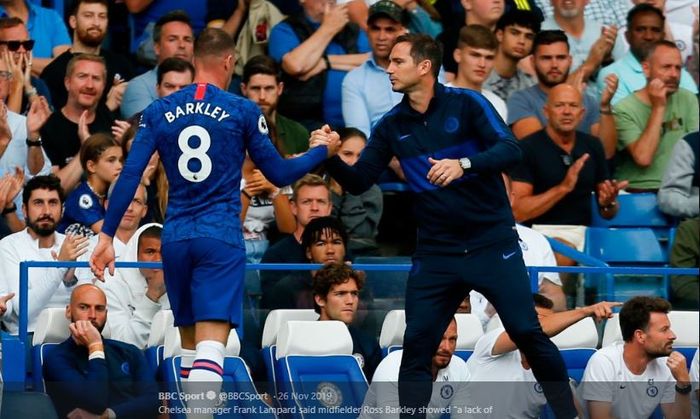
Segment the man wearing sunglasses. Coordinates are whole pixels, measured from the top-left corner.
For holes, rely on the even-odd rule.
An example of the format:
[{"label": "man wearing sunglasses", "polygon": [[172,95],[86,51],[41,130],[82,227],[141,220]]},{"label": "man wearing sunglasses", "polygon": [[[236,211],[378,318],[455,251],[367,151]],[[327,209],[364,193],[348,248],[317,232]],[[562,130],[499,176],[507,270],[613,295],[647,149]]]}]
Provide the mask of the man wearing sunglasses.
[{"label": "man wearing sunglasses", "polygon": [[36,40],[32,48],[34,57],[32,61],[32,74],[38,76],[53,58],[59,55],[70,47],[70,38],[66,27],[61,17],[55,10],[42,7],[32,1],[22,0],[1,0],[0,5],[0,17],[16,17],[26,24],[28,35],[21,37],[9,37],[3,39],[24,41],[29,40]]}]

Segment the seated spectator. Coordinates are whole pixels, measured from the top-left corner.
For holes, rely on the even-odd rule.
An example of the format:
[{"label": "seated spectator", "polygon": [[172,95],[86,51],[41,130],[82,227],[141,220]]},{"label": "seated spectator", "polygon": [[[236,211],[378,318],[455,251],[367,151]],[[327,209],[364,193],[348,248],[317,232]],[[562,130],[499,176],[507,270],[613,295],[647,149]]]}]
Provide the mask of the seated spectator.
[{"label": "seated spectator", "polygon": [[103,338],[101,334],[107,319],[107,302],[104,292],[93,284],[83,284],[75,288],[66,309],[66,316],[70,321],[70,337],[50,351],[44,360],[43,369],[47,390],[60,417],[77,418],[101,417],[108,418],[135,418],[156,417],[158,410],[157,384],[142,352],[135,346],[115,340]]},{"label": "seated spectator", "polygon": [[264,115],[269,129],[269,135],[275,146],[282,156],[288,156],[307,151],[309,144],[309,131],[299,123],[282,115],[278,110],[279,100],[284,91],[284,85],[280,80],[278,65],[269,57],[260,55],[250,59],[244,66],[241,87],[242,95],[256,103]]},{"label": "seated spectator", "polygon": [[17,211],[18,207],[15,202],[21,194],[24,183],[24,174],[21,169],[17,169],[14,174],[7,173],[0,178],[0,207],[2,210],[0,213],[0,240],[8,235],[23,229],[26,225],[18,216]]},{"label": "seated spectator", "polygon": [[[571,68],[571,59],[567,37],[562,31],[544,30],[536,35],[533,47],[532,61],[539,84],[516,92],[508,99],[509,115],[508,122],[517,138],[521,139],[541,129],[548,124],[544,112],[544,106],[547,100],[547,96],[553,87],[566,82]],[[615,76],[611,76],[611,89],[605,89],[600,104],[591,96],[587,94],[583,94],[583,115],[577,129],[582,132],[601,138],[606,152],[606,157],[611,158],[615,151],[616,137],[615,124],[610,105],[610,100],[615,89]]]},{"label": "seated spectator", "polygon": [[661,211],[671,216],[685,218],[698,216],[700,212],[700,172],[699,168],[700,158],[700,133],[696,131],[684,136],[674,147],[657,196],[658,205]]},{"label": "seated spectator", "polygon": [[371,50],[369,59],[346,75],[342,83],[342,108],[344,121],[347,126],[359,129],[368,137],[375,124],[392,108],[401,101],[403,94],[393,91],[390,80],[386,73],[389,62],[389,55],[396,38],[406,32],[406,13],[391,0],[380,0],[371,6],[369,10],[367,34]]},{"label": "seated spectator", "polygon": [[[455,416],[470,403],[464,398],[462,388],[469,379],[468,371],[463,360],[454,355],[458,336],[456,319],[453,317],[445,331],[437,349],[432,359],[431,371],[434,384],[430,401],[427,407],[430,412],[429,417],[441,417],[444,413],[451,412]],[[388,354],[381,362],[375,371],[371,384],[366,394],[359,419],[395,417],[400,408],[399,399],[399,368],[402,360],[403,350],[398,350]],[[412,385],[407,382],[401,385]]]},{"label": "seated spectator", "polygon": [[[80,236],[66,236],[55,231],[60,220],[64,195],[59,179],[53,175],[33,177],[25,186],[23,192],[23,211],[27,226],[25,230],[9,235],[0,241],[0,283],[5,284],[7,290],[18,297],[7,302],[7,310],[3,319],[3,324],[11,334],[17,334],[19,325],[19,265],[21,261],[31,260],[42,261],[74,261],[87,251],[88,238]],[[29,286],[31,290],[28,303],[28,330],[33,333],[38,315],[43,309],[51,307],[62,307],[68,302],[71,291],[77,283],[72,269],[64,268],[34,268],[29,271]],[[5,290],[0,290],[0,295],[6,295]]]},{"label": "seated spectator", "polygon": [[697,97],[689,91],[679,87],[682,64],[679,49],[670,41],[658,41],[648,51],[648,55],[642,64],[648,85],[618,102],[614,109],[618,136],[618,150],[620,157],[615,171],[619,177],[629,180],[630,186],[627,192],[657,192],[675,145],[685,134],[698,130],[699,119]]},{"label": "seated spectator", "polygon": [[[348,247],[354,257],[361,255],[378,255],[378,247],[376,239],[383,208],[383,197],[381,189],[375,184],[366,191],[359,195],[354,195],[343,190],[342,185],[330,178],[331,200],[334,208],[332,214],[342,222],[348,234]],[[345,128],[339,130],[341,145],[337,155],[346,163],[351,166],[358,160],[367,142],[365,135],[360,130],[353,128]]]},{"label": "seated spectator", "polygon": [[127,81],[133,77],[134,71],[130,61],[126,57],[101,47],[108,32],[108,0],[78,0],[73,2],[69,17],[69,24],[73,32],[73,38],[71,47],[53,60],[41,73],[41,77],[51,90],[52,105],[56,108],[60,108],[65,105],[67,98],[67,93],[64,81],[67,65],[71,58],[78,54],[86,53],[100,56],[104,59],[107,73],[101,100],[111,111],[117,111],[121,103],[122,97],[127,86]]},{"label": "seated spectator", "polygon": [[[670,254],[670,266],[678,268],[697,268],[700,264],[700,218],[696,217],[685,220],[678,225],[673,245]],[[690,310],[697,311],[700,307],[700,278],[696,275],[673,275],[671,279],[670,299],[673,304],[675,309],[682,310]]]},{"label": "seated spectator", "polygon": [[300,123],[310,130],[315,129],[326,123],[336,128],[344,126],[341,107],[341,84],[347,72],[361,65],[368,57],[369,46],[366,34],[355,24],[348,21],[347,4],[329,6],[326,2],[319,0],[301,1],[303,12],[289,17],[271,29],[269,45],[269,55],[281,65],[286,92],[280,97],[279,111]]},{"label": "seated spectator", "polygon": [[617,39],[618,26],[603,26],[600,22],[585,18],[584,11],[585,1],[552,0],[553,16],[542,23],[542,30],[561,30],[565,32],[569,41],[570,53],[572,57],[571,69],[572,73],[585,63],[586,69],[583,74],[583,80],[587,80],[604,62],[609,61],[609,57],[616,61],[625,53],[623,43]]},{"label": "seated spectator", "polygon": [[[620,190],[626,187],[627,182],[610,180],[602,144],[599,139],[576,130],[583,115],[582,98],[578,90],[566,83],[551,88],[544,110],[548,122],[545,128],[527,137],[520,142],[523,152],[523,161],[512,171],[514,200],[513,211],[516,221],[530,225],[542,233],[555,238],[562,238],[581,251],[583,244],[583,230],[578,228],[559,227],[555,226],[590,226],[591,214],[591,193],[596,192],[599,215],[607,219],[612,218],[618,211],[616,198]],[[541,228],[536,225],[555,225]]]},{"label": "seated spectator", "polygon": [[498,30],[497,23],[504,16],[505,8],[505,0],[460,0],[460,3],[464,10],[464,21],[459,25],[446,25],[444,31],[437,38],[443,46],[443,59],[442,63],[448,81],[453,80],[457,73],[457,64],[452,53],[458,46],[459,34],[462,28],[469,25],[478,25],[483,26],[491,31]]},{"label": "seated spectator", "polygon": [[499,97],[491,91],[482,89],[484,83],[491,73],[494,66],[494,62],[498,47],[498,41],[493,33],[484,26],[476,25],[467,25],[460,30],[458,44],[453,53],[454,59],[458,64],[457,74],[453,82],[445,85],[454,87],[470,89],[481,92],[484,96],[495,108],[503,120],[507,121],[507,112],[506,103]]},{"label": "seated spectator", "polygon": [[[301,243],[304,230],[308,223],[315,218],[329,216],[332,209],[330,189],[327,184],[319,175],[307,174],[294,184],[292,195],[290,200],[292,212],[296,219],[296,227],[294,233],[281,239],[267,249],[261,259],[261,263],[303,263],[307,262],[305,250]],[[287,275],[294,274],[296,271],[276,271],[264,270],[260,273],[263,296],[261,303],[261,307],[267,308],[266,296],[279,279]]]},{"label": "seated spectator", "polygon": [[336,320],[341,321],[347,325],[353,341],[353,354],[358,360],[368,381],[371,381],[375,370],[382,359],[382,352],[375,337],[352,325],[356,319],[360,298],[360,293],[364,286],[364,274],[356,271],[343,263],[333,263],[325,266],[313,276],[312,285],[314,304],[314,310],[320,315],[319,320]]},{"label": "seated spectator", "polygon": [[[98,284],[104,291],[107,297],[107,305],[110,315],[108,324],[111,337],[116,340],[131,344],[141,349],[145,348],[150,334],[152,320],[157,311],[164,309],[170,309],[163,276],[163,271],[159,269],[139,268],[120,268],[115,271],[115,277]],[[160,224],[151,223],[140,227],[128,242],[120,260],[127,262],[161,262],[161,236],[162,228]]]},{"label": "seated spectator", "polygon": [[57,231],[67,234],[75,234],[90,237],[100,232],[105,212],[104,201],[110,186],[120,174],[123,165],[122,148],[110,134],[98,133],[90,136],[82,145],[80,152],[80,160],[82,168],[87,175],[87,179],[79,184],[77,188],[69,194],[66,200],[63,217]]},{"label": "seated spectator", "polygon": [[[302,236],[302,247],[306,255],[303,260],[290,261],[287,263],[307,263],[328,265],[336,263],[342,263],[346,260],[348,236],[343,226],[339,220],[330,216],[325,216],[312,219],[306,227]],[[314,308],[314,298],[312,292],[312,277],[315,272],[296,270],[280,279],[267,291],[263,287],[263,299],[266,303],[266,308],[273,309],[305,309]]]},{"label": "seated spectator", "polygon": [[[647,81],[642,67],[642,63],[649,48],[655,43],[664,39],[664,25],[665,19],[662,11],[649,4],[644,3],[637,5],[630,10],[627,16],[627,29],[625,33],[625,38],[629,44],[629,51],[614,63],[602,68],[598,74],[597,81],[598,88],[602,91],[606,77],[610,74],[618,75],[619,85],[611,102],[614,106],[620,101],[645,86]],[[681,69],[680,82],[681,87],[694,93],[698,92],[697,87],[690,74],[685,69]]]},{"label": "seated spectator", "polygon": [[[158,64],[171,57],[177,57],[192,63],[193,56],[194,38],[192,26],[189,16],[181,10],[174,10],[161,16],[156,23],[153,32],[154,49]],[[125,91],[120,109],[122,117],[127,119],[144,109],[159,97],[156,90],[158,65],[146,73],[131,79]]]},{"label": "seated spectator", "polygon": [[65,79],[65,85],[68,92],[68,98],[66,104],[59,110],[52,113],[40,131],[44,148],[52,164],[52,170],[61,180],[61,184],[65,191],[70,191],[77,186],[83,174],[79,157],[81,146],[91,134],[102,132],[111,133],[114,116],[104,104],[100,104],[100,99],[105,86],[106,68],[103,58],[90,54],[80,54],[70,60],[67,67]]},{"label": "seated spectator", "polygon": [[406,28],[412,33],[419,33],[426,34],[434,38],[443,32],[443,27],[439,14],[430,1],[424,0],[399,0],[393,3],[397,3],[408,15],[408,20]]},{"label": "seated spectator", "polygon": [[[494,406],[492,413],[494,417],[513,418],[539,418],[547,402],[525,356],[511,339],[503,326],[487,332],[477,341],[473,353],[467,361],[466,365],[469,375],[469,381],[463,388],[467,398],[474,406]],[[540,325],[547,336],[555,336],[579,321],[591,316],[597,321],[605,320],[612,317],[612,308],[621,303],[600,302],[594,305],[557,313],[552,310],[553,302],[540,294],[532,294]]]},{"label": "seated spectator", "polygon": [[[631,1],[607,0],[588,0],[584,9],[584,17],[586,21],[591,20],[599,22],[607,26],[614,25],[621,29],[626,25],[625,21],[625,17],[630,5]],[[550,0],[534,0],[537,5],[542,11],[545,18],[553,18],[554,10]]]},{"label": "seated spectator", "polygon": [[34,60],[32,53],[35,43],[30,37],[24,22],[16,17],[5,17],[0,19],[0,59],[12,74],[10,88],[2,98],[11,111],[21,114],[25,114],[33,100],[42,95],[49,104],[53,105],[52,99],[49,88],[44,81],[33,75],[34,62],[40,60]]},{"label": "seated spectator", "polygon": [[682,354],[673,350],[673,343],[676,338],[667,315],[671,307],[669,303],[660,297],[633,297],[625,303],[619,313],[620,328],[624,342],[601,348],[588,361],[578,392],[588,417],[594,419],[615,417],[624,418],[648,418],[659,405],[666,418],[690,418],[690,400],[691,384],[685,358]]},{"label": "seated spectator", "polygon": [[0,17],[15,17],[26,23],[26,27],[29,31],[29,37],[20,40],[30,39],[34,40],[33,56],[31,70],[33,75],[38,76],[54,57],[59,55],[70,47],[70,38],[62,17],[56,11],[41,6],[32,1],[22,0],[6,0],[0,6]]},{"label": "seated spectator", "polygon": [[[694,14],[693,9],[689,3],[684,6],[672,5],[677,0],[627,0],[633,5],[648,4],[663,12],[667,17],[664,27],[664,39],[672,42],[676,44],[681,52],[683,62],[686,63],[691,57],[693,53],[693,46],[695,36],[693,26],[693,18]],[[677,15],[679,10],[685,8],[685,14],[690,16],[679,19]],[[674,8],[676,13],[671,12],[669,5]],[[683,2],[688,0],[679,0]]]},{"label": "seated spectator", "polygon": [[499,47],[494,62],[494,67],[483,87],[491,91],[507,103],[508,98],[516,91],[532,86],[536,83],[533,78],[518,67],[520,61],[531,53],[534,37],[540,30],[540,23],[532,12],[519,10],[514,10],[505,14],[497,23],[495,33],[499,43]]}]

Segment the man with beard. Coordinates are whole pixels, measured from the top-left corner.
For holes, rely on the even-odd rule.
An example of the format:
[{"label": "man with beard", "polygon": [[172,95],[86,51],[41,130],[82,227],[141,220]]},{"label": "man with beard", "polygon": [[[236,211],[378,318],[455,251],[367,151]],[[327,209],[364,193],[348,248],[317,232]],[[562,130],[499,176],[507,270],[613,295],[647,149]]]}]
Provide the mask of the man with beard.
[{"label": "man with beard", "polygon": [[617,149],[620,157],[616,170],[617,175],[630,181],[628,192],[657,192],[660,185],[674,146],[686,134],[698,130],[698,98],[691,92],[679,87],[681,74],[682,63],[680,51],[671,41],[659,41],[650,48],[642,66],[648,84],[619,102],[614,108],[618,139]]},{"label": "man with beard", "polygon": [[76,287],[66,308],[66,316],[69,320],[70,337],[50,351],[45,357],[43,368],[48,393],[56,408],[59,417],[80,418],[152,418],[157,416],[159,404],[157,394],[157,385],[141,351],[134,346],[123,342],[103,338],[101,334],[107,318],[107,303],[105,293],[93,284],[83,284]]},{"label": "man with beard", "polygon": [[107,106],[114,111],[119,107],[123,93],[127,86],[126,80],[130,80],[134,72],[130,62],[127,58],[100,47],[107,34],[108,23],[108,0],[79,0],[74,2],[68,22],[73,32],[73,40],[71,48],[54,59],[41,73],[41,77],[49,87],[54,108],[61,108],[67,102],[67,93],[64,81],[67,64],[75,55],[83,53],[98,55],[104,58],[107,70],[107,75],[101,102],[107,102]]},{"label": "man with beard", "polygon": [[[544,106],[547,100],[547,96],[551,88],[567,81],[571,65],[571,58],[567,36],[564,32],[557,30],[542,30],[535,38],[532,51],[532,62],[537,76],[538,84],[523,90],[515,92],[508,100],[509,117],[507,121],[517,138],[521,139],[542,129],[547,123],[544,113]],[[604,91],[599,105],[591,95],[583,95],[583,115],[578,127],[580,131],[601,138],[606,146],[606,156],[610,157],[614,154],[616,139],[615,123],[610,106],[610,100],[616,88],[616,78],[613,74],[608,81],[607,87]]]},{"label": "man with beard", "polygon": [[[615,62],[605,67],[599,72],[597,82],[599,89],[603,89],[606,77],[610,74],[617,74],[619,81],[619,86],[612,99],[613,106],[632,93],[644,87],[646,82],[642,66],[642,62],[650,46],[659,41],[664,39],[664,24],[665,18],[663,12],[650,4],[641,3],[630,10],[627,16],[627,29],[625,33],[625,37],[630,47],[628,52]],[[692,77],[686,70],[681,69],[680,87],[695,93],[699,92]]]},{"label": "man with beard", "polygon": [[[10,235],[0,241],[0,289],[0,296],[5,296],[8,291],[15,294],[17,298],[7,302],[7,311],[4,316],[3,323],[10,333],[17,334],[19,322],[19,262],[28,260],[42,261],[74,261],[87,250],[88,238],[80,236],[66,236],[54,231],[61,217],[64,194],[58,178],[52,175],[34,177],[26,185],[23,192],[23,211],[27,226],[24,230]],[[29,270],[29,287],[31,291],[28,296],[28,331],[33,332],[38,315],[44,308],[64,306],[68,301],[71,291],[77,282],[72,269],[62,268],[34,268]]]},{"label": "man with beard", "polygon": [[107,72],[104,59],[99,56],[85,53],[74,56],[68,63],[64,80],[64,84],[68,92],[67,102],[59,111],[53,112],[40,131],[44,149],[52,163],[52,172],[60,178],[62,187],[67,191],[71,191],[79,182],[83,173],[79,156],[81,145],[92,133],[105,132],[110,133],[114,117],[112,113],[105,105],[100,103],[106,80]]},{"label": "man with beard", "polygon": [[638,296],[626,301],[619,313],[620,326],[624,342],[602,348],[595,353],[588,362],[579,390],[584,407],[591,419],[615,418],[648,418],[660,404],[665,418],[690,418],[691,406],[690,400],[691,382],[685,358],[682,354],[673,350],[673,343],[676,338],[667,315],[672,306],[667,301],[659,297]]}]

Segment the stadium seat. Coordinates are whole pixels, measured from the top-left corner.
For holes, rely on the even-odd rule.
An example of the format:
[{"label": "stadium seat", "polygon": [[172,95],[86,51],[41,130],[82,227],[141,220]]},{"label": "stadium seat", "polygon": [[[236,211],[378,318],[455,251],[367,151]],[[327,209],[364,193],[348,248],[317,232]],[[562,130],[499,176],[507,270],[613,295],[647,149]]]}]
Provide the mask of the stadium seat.
[{"label": "stadium seat", "polygon": [[368,387],[366,379],[356,358],[352,355],[353,343],[346,325],[338,321],[289,321],[281,328],[277,343],[276,359],[279,365],[280,376],[278,382],[279,400],[283,409],[288,409],[291,418],[321,418],[334,417],[357,418]]},{"label": "stadium seat", "polygon": [[[406,285],[409,275],[409,271],[366,271],[366,280],[365,287],[371,290],[372,295],[375,301],[383,299],[405,299]],[[363,264],[392,264],[411,265],[412,261],[411,257],[405,256],[383,257],[360,256],[354,259],[354,264],[360,265]]]},{"label": "stadium seat", "polygon": [[405,314],[405,310],[392,310],[387,313],[384,319],[381,330],[379,339],[379,343],[383,356],[385,356],[389,353],[401,349],[403,341],[403,337],[406,327]]},{"label": "stadium seat", "polygon": [[476,315],[459,313],[454,315],[457,322],[458,336],[456,348],[454,355],[458,356],[465,361],[470,357],[478,340],[483,334],[483,329],[479,319]]},{"label": "stadium seat", "polygon": [[167,330],[173,328],[174,318],[171,310],[161,310],[156,313],[152,320],[149,338],[144,353],[148,364],[152,369],[155,372],[163,359],[164,341]]},{"label": "stadium seat", "polygon": [[558,347],[566,365],[569,376],[578,382],[580,382],[589,359],[595,353],[598,342],[598,332],[593,318],[585,318],[570,326],[557,335],[551,338],[552,342]]},{"label": "stadium seat", "polygon": [[278,335],[281,328],[290,320],[300,320],[313,321],[318,319],[319,314],[310,309],[303,310],[283,309],[271,310],[265,321],[262,338],[261,349],[263,360],[265,367],[271,394],[277,395],[275,363],[276,347]]},{"label": "stadium seat", "polygon": [[603,330],[602,343],[602,347],[610,346],[619,343],[623,342],[622,337],[619,320],[619,313],[614,313],[612,318],[607,319]]},{"label": "stadium seat", "polygon": [[[163,360],[181,354],[181,338],[177,327],[172,327],[167,330],[164,337]],[[231,329],[225,349],[225,355],[235,357],[239,355],[241,346],[236,329]]]},{"label": "stadium seat", "polygon": [[67,339],[70,335],[69,326],[70,322],[66,317],[66,312],[65,308],[48,308],[41,311],[37,320],[35,330],[32,341],[32,372],[33,390],[41,392],[45,391],[43,376],[43,361],[51,349]]},{"label": "stadium seat", "polygon": [[620,194],[617,198],[619,205],[618,213],[610,220],[602,218],[597,210],[597,198],[595,194],[591,194],[592,209],[591,227],[623,227],[628,228],[639,227],[662,228],[671,228],[674,224],[673,220],[661,212],[658,207],[656,194],[652,193],[635,193],[631,194]]}]

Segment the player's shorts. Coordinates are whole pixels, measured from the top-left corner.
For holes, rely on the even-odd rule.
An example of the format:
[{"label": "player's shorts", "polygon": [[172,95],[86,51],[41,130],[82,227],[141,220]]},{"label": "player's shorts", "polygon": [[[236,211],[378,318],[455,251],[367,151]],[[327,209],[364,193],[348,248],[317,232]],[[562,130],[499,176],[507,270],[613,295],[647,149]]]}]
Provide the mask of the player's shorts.
[{"label": "player's shorts", "polygon": [[162,248],[162,256],[166,289],[173,315],[175,326],[190,326],[201,321],[215,320],[228,321],[234,328],[242,324],[242,303],[245,268],[245,250],[219,240],[208,238],[198,238],[164,244]]}]

